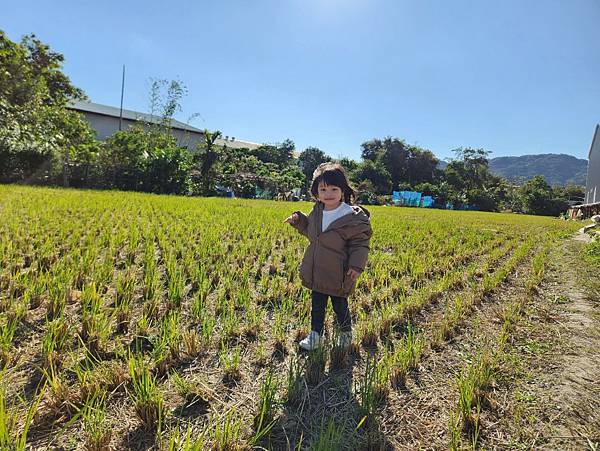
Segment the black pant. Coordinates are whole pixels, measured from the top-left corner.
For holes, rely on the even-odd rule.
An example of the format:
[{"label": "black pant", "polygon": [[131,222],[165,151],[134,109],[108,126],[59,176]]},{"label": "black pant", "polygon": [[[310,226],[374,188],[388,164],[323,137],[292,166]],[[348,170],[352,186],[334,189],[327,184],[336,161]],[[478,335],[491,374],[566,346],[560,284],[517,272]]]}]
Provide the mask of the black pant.
[{"label": "black pant", "polygon": [[311,326],[312,330],[322,334],[324,326],[325,313],[327,304],[328,297],[331,297],[332,306],[336,314],[337,323],[341,331],[346,332],[351,331],[351,316],[349,311],[347,298],[332,296],[314,291],[312,291],[312,299]]}]

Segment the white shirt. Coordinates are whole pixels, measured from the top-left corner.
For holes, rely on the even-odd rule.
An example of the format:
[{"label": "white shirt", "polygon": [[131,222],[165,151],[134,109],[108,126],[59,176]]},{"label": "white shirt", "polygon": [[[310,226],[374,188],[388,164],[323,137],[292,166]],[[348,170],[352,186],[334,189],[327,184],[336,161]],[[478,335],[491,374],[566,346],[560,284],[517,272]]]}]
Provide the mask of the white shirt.
[{"label": "white shirt", "polygon": [[322,227],[323,233],[327,229],[332,222],[348,214],[352,214],[354,211],[351,206],[343,202],[335,209],[327,211],[328,210],[323,210]]}]

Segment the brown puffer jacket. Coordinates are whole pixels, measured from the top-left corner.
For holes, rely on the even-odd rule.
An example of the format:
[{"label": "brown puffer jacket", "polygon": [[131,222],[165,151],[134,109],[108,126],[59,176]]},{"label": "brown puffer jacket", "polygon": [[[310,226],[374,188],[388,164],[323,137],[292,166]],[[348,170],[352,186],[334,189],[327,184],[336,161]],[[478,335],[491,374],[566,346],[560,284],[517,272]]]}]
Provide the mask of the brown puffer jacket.
[{"label": "brown puffer jacket", "polygon": [[318,201],[308,217],[304,213],[297,211],[300,220],[294,226],[298,231],[309,239],[310,243],[306,251],[300,267],[300,274],[303,285],[308,288],[322,293],[335,296],[346,297],[354,290],[355,283],[346,274],[350,267],[361,273],[364,269],[367,261],[369,249],[369,243],[372,233],[369,211],[359,206],[352,206],[354,213],[346,215],[332,222],[326,230],[322,232],[322,220],[323,204]]}]

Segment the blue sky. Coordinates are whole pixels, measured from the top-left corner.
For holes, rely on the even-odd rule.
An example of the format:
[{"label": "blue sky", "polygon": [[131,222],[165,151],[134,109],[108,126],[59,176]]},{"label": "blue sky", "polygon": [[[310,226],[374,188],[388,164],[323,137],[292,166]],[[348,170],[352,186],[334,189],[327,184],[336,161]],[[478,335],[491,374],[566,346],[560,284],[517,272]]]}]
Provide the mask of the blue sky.
[{"label": "blue sky", "polygon": [[451,149],[462,146],[483,147],[496,156],[541,153],[565,153],[586,159],[596,122],[600,121],[600,0],[409,1],[397,0],[274,0],[170,2],[146,1],[17,1],[3,2],[0,27],[14,40],[31,31],[66,58],[64,70],[93,102],[119,106],[122,64],[126,65],[125,109],[148,111],[149,78],[180,79],[190,90],[177,117],[184,121],[195,112],[201,115],[190,123],[199,128],[219,129],[225,135],[256,142],[278,142],[290,137],[299,150],[315,145],[334,157],[343,155],[359,159],[361,143],[375,137],[395,136],[433,151],[440,159],[452,156]]}]

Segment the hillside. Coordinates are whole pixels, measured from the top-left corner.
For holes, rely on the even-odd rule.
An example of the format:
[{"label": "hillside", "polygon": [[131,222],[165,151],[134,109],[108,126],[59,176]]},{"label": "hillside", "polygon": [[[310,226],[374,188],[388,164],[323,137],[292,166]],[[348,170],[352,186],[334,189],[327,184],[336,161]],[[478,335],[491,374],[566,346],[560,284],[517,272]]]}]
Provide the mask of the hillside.
[{"label": "hillside", "polygon": [[530,179],[537,175],[543,175],[551,185],[563,185],[570,184],[585,185],[586,181],[587,167],[587,160],[564,154],[539,154],[535,155],[526,155],[515,157],[498,157],[490,159],[490,168],[492,172],[513,181],[517,182]]},{"label": "hillside", "polygon": [[[490,158],[490,168],[493,173],[508,179],[513,182],[521,183],[532,178],[537,175],[543,175],[551,185],[562,185],[573,184],[585,186],[586,182],[587,168],[587,160],[564,154],[539,154],[535,155],[531,155],[500,157]],[[449,164],[441,159],[437,167],[442,170]]]}]

